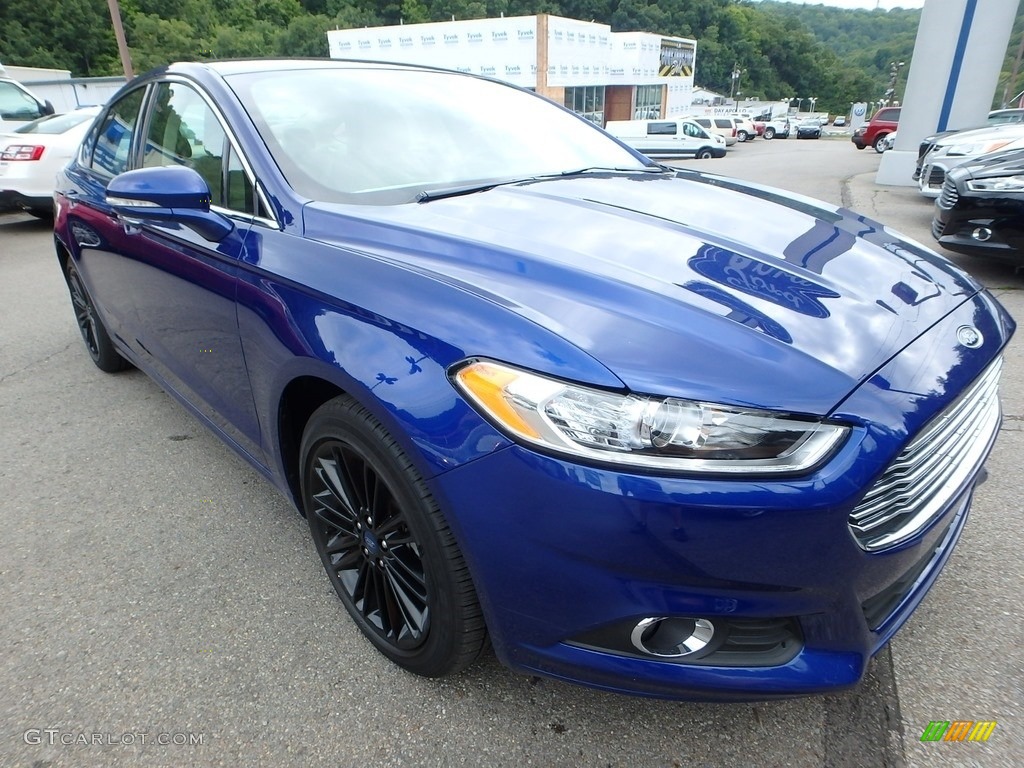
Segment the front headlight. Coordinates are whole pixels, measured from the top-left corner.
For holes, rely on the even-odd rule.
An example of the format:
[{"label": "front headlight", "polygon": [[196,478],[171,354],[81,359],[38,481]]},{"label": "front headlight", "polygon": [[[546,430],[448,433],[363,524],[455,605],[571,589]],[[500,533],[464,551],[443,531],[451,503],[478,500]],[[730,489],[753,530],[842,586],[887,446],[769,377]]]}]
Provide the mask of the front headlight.
[{"label": "front headlight", "polygon": [[847,427],[760,409],[731,407],[699,401],[614,393],[550,378],[491,361],[473,360],[453,371],[455,385],[493,423],[516,440],[572,456],[633,467],[708,473],[792,473],[806,471],[821,463],[840,444],[849,431]]},{"label": "front headlight", "polygon": [[968,180],[967,184],[968,190],[979,192],[1004,192],[1017,193],[1024,192],[1024,175],[1010,176]]},{"label": "front headlight", "polygon": [[979,142],[960,144],[953,144],[948,146],[947,155],[954,156],[979,155],[986,154],[997,151],[1010,143],[1011,140],[999,140],[1001,141]]}]

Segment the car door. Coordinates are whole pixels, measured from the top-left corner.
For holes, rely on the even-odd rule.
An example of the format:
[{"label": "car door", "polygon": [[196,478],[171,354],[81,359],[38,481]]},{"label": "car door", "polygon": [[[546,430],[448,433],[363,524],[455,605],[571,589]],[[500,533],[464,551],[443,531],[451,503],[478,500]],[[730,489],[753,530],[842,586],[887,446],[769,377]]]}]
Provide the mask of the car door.
[{"label": "car door", "polygon": [[[95,285],[97,304],[114,306],[119,317],[118,334],[152,375],[190,405],[246,453],[261,462],[260,433],[238,332],[236,301],[239,265],[245,253],[245,238],[253,219],[253,194],[238,183],[238,153],[214,104],[195,85],[176,78],[152,84],[129,151],[128,167],[185,166],[194,169],[210,186],[211,206],[232,219],[235,229],[220,242],[211,242],[192,229],[175,222],[146,221],[112,213],[105,200],[92,199],[92,224],[100,231],[105,259],[95,255],[84,260],[87,283]],[[107,122],[113,124],[124,118],[119,114]]]}]

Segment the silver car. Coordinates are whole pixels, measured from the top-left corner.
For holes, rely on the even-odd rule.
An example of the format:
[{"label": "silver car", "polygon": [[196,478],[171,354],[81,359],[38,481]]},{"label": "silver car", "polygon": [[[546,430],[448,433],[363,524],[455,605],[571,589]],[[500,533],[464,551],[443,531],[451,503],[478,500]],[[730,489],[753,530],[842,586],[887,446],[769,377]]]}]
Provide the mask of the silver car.
[{"label": "silver car", "polygon": [[941,193],[947,172],[956,166],[996,151],[1024,148],[1024,124],[1003,124],[979,129],[958,132],[942,138],[932,148],[923,159],[918,183],[921,194],[930,198],[937,198]]}]

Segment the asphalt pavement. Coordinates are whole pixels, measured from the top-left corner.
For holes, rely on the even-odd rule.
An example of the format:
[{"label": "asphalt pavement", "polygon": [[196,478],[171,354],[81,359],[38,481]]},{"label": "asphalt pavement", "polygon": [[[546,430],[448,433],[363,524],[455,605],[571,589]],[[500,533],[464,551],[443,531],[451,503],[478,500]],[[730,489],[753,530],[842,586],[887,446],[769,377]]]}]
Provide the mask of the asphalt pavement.
[{"label": "asphalt pavement", "polygon": [[[303,521],[280,494],[137,370],[109,377],[95,369],[82,347],[46,225],[18,214],[0,216],[0,648],[0,767],[39,768],[106,766],[533,766],[714,767],[1015,766],[1024,761],[1024,639],[1021,610],[1024,563],[1018,460],[1024,450],[1024,331],[1006,352],[1002,389],[1005,422],[963,538],[936,585],[907,625],[875,660],[863,685],[843,694],[768,703],[714,705],[629,698],[509,672],[490,655],[456,678],[435,682],[406,675],[374,652],[352,625],[324,575]],[[874,186],[877,155],[855,152],[847,142],[758,141],[705,167],[845,204],[929,245],[930,205],[912,189]],[[1016,318],[1024,318],[1024,277],[1005,263],[956,258],[987,284]],[[923,730],[935,721],[994,721],[998,724],[986,743],[921,742]]]}]

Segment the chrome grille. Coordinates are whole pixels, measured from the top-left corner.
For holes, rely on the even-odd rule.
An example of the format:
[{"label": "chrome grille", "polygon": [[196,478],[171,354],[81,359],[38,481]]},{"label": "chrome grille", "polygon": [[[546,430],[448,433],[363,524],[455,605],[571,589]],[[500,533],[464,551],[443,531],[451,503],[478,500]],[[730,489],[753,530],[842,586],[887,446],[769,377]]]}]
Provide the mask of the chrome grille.
[{"label": "chrome grille", "polygon": [[948,175],[945,179],[941,193],[937,203],[943,208],[948,210],[953,208],[957,202],[958,198],[958,191],[955,183]]},{"label": "chrome grille", "polygon": [[902,451],[850,515],[849,526],[859,545],[865,550],[874,551],[895,545],[914,535],[942,513],[983,459],[1000,422],[998,386],[1002,363],[1000,358],[988,368],[964,394],[929,422],[919,435]]}]

